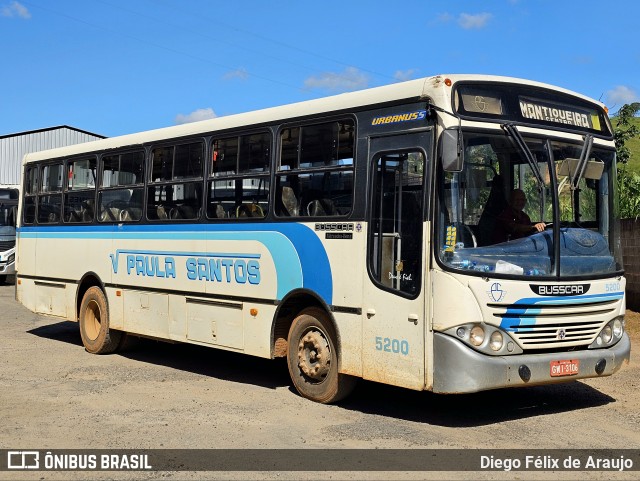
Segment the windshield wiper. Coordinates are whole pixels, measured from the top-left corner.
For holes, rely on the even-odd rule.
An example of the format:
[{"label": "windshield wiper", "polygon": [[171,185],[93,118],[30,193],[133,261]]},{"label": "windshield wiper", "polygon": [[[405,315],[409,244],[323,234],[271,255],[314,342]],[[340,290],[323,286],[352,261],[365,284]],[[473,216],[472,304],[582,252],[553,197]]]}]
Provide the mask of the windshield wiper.
[{"label": "windshield wiper", "polygon": [[585,134],[585,140],[583,146],[576,168],[574,176],[571,180],[571,189],[576,190],[579,182],[583,175],[586,169],[589,157],[592,149],[593,141],[593,136],[590,134]]},{"label": "windshield wiper", "polygon": [[516,144],[524,155],[524,156],[530,167],[538,183],[539,190],[542,190],[544,186],[544,181],[535,158],[515,125],[511,123],[506,123],[501,126],[509,136],[513,138]]}]

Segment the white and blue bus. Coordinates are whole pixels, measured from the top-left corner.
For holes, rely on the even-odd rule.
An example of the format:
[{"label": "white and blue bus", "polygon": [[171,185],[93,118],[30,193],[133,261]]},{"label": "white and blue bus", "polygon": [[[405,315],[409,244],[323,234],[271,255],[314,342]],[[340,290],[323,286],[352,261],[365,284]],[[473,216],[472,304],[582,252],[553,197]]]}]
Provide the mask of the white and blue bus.
[{"label": "white and blue bus", "polygon": [[630,341],[624,329],[625,291],[616,208],[616,159],[612,131],[604,105],[576,93],[532,81],[480,75],[451,75],[426,78],[326,98],[25,155],[19,217],[17,299],[34,312],[78,322],[82,342],[89,353],[109,353],[118,350],[128,334],[213,347],[267,358],[286,357],[293,384],[301,395],[317,402],[335,402],[350,392],[357,378],[441,393],[464,393],[496,388],[538,385],[614,374],[630,357]]}]

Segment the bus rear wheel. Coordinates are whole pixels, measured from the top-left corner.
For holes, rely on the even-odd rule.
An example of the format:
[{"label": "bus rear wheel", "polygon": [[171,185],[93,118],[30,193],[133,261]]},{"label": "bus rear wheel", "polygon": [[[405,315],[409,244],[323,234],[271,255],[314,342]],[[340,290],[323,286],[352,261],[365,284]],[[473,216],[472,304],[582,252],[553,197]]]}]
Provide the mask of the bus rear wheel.
[{"label": "bus rear wheel", "polygon": [[83,344],[87,352],[95,354],[104,354],[114,352],[120,346],[124,336],[123,332],[115,330],[109,329],[109,319],[108,308],[106,298],[103,292],[99,287],[93,286],[88,289],[84,295],[81,303],[79,319],[80,332]]},{"label": "bus rear wheel", "polygon": [[326,314],[321,308],[309,308],[302,311],[294,320],[289,331],[287,357],[289,373],[296,389],[302,396],[311,400],[322,403],[331,403],[339,401],[352,392],[356,382],[356,378],[338,373],[338,354],[335,331]]}]

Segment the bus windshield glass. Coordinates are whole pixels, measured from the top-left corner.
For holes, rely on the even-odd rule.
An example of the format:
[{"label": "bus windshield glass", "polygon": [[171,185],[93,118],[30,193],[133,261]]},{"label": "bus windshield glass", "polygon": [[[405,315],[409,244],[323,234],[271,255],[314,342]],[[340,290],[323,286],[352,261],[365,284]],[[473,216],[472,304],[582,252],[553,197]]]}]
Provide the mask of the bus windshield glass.
[{"label": "bus windshield glass", "polygon": [[15,201],[4,201],[0,199],[0,241],[4,242],[10,240],[12,247],[15,242],[16,228],[16,221],[18,214],[18,206]]},{"label": "bus windshield glass", "polygon": [[587,141],[580,143],[521,136],[514,126],[493,134],[464,131],[464,168],[459,172],[441,172],[439,176],[438,254],[443,266],[470,273],[492,275],[496,274],[554,278],[558,276],[579,278],[609,275],[622,271],[620,247],[616,244],[613,190],[615,159],[614,151],[600,148]]}]

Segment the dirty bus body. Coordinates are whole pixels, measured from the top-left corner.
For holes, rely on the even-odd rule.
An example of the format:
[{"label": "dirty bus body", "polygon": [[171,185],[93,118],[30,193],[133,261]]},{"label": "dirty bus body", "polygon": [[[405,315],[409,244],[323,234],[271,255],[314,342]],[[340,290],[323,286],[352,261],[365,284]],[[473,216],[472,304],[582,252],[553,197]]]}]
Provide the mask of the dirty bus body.
[{"label": "dirty bus body", "polygon": [[[538,83],[509,78],[481,76],[438,76],[312,101],[26,155],[18,235],[18,300],[34,312],[79,322],[81,338],[89,353],[116,352],[126,335],[140,335],[207,346],[268,358],[286,357],[293,384],[304,397],[320,402],[334,402],[349,394],[357,377],[418,390],[453,393],[550,383],[614,374],[629,357],[630,343],[624,329],[625,303],[618,230],[614,214],[615,154],[610,125],[602,105],[577,94]],[[501,228],[510,195],[522,190],[526,216],[541,228]]]}]

